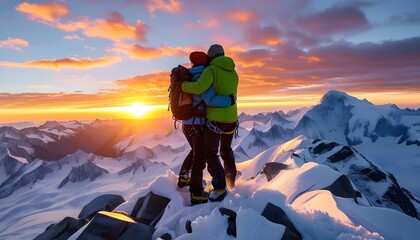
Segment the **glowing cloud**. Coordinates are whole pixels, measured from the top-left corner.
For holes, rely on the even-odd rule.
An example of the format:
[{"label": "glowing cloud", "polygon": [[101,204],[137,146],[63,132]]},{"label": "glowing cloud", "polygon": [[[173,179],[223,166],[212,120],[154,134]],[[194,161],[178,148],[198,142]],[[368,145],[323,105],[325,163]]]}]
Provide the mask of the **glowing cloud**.
[{"label": "glowing cloud", "polygon": [[322,60],[318,57],[314,56],[299,56],[299,58],[304,60],[309,63],[319,62]]},{"label": "glowing cloud", "polygon": [[[127,79],[113,81],[115,82],[113,83],[124,88],[116,90],[120,93],[123,92],[128,95],[132,94],[150,96],[154,96],[163,94],[167,94],[170,73],[168,69],[168,72],[160,72],[144,75],[135,76]],[[167,98],[164,99],[167,100]]]},{"label": "glowing cloud", "polygon": [[28,47],[29,45],[30,44],[26,41],[22,39],[16,38],[11,38],[9,37],[8,39],[1,41],[0,42],[0,48],[6,48],[15,50],[20,51],[22,51],[21,47]]},{"label": "glowing cloud", "polygon": [[101,19],[90,20],[87,18],[82,18],[79,20],[66,23],[58,23],[54,26],[64,31],[70,32],[80,30],[88,37],[95,37],[113,40],[114,41],[120,41],[125,39],[134,40],[145,42],[146,40],[146,34],[149,30],[149,26],[143,22],[138,19],[135,24],[132,25],[125,22],[124,17],[120,13],[116,12],[111,12],[107,20]]},{"label": "glowing cloud", "polygon": [[126,24],[122,15],[116,12],[112,12],[108,20],[104,20],[100,19],[94,21],[89,24],[88,28],[84,31],[87,36],[92,37],[97,37],[106,38],[114,40],[131,39],[141,41],[146,41],[145,33],[150,29],[147,25],[141,21],[137,20],[134,25]]},{"label": "glowing cloud", "polygon": [[253,21],[257,18],[255,14],[255,13],[249,11],[239,10],[235,10],[228,13],[228,17],[233,20],[238,22],[245,23],[252,21]]},{"label": "glowing cloud", "polygon": [[49,22],[53,22],[64,16],[68,15],[69,14],[69,10],[64,6],[56,3],[41,3],[37,4],[35,3],[33,4],[25,2],[20,4],[16,7],[17,12],[18,11],[24,13],[31,19],[34,20],[41,20]]},{"label": "glowing cloud", "polygon": [[164,51],[156,48],[146,47],[141,46],[137,44],[135,44],[130,47],[127,52],[128,54],[131,58],[135,58],[147,60],[148,59],[159,58],[165,55]]},{"label": "glowing cloud", "polygon": [[272,58],[271,54],[273,53],[266,49],[256,49],[254,50],[246,51],[242,52],[238,52],[234,53],[234,57],[236,61],[236,63],[240,65],[242,67],[251,67],[256,66],[260,67],[265,65],[267,60],[271,59]]},{"label": "glowing cloud", "polygon": [[132,45],[129,45],[121,46],[129,57],[134,58],[146,60],[151,59],[164,57],[162,56],[186,56],[190,53],[189,49],[181,48],[172,48],[167,46],[163,46],[160,48],[146,47],[136,44]]},{"label": "glowing cloud", "polygon": [[252,44],[261,44],[271,46],[275,46],[281,43],[282,43],[282,41],[280,37],[280,30],[277,28],[273,26],[262,27],[252,26],[253,27],[248,27],[245,33],[247,40]]},{"label": "glowing cloud", "polygon": [[98,59],[82,58],[78,59],[74,58],[67,58],[52,60],[40,60],[30,61],[25,63],[7,62],[0,62],[0,66],[11,67],[37,68],[43,68],[59,70],[63,68],[86,69],[107,66],[113,64],[122,60],[118,57],[106,56]]},{"label": "glowing cloud", "polygon": [[154,12],[158,10],[162,10],[161,11],[170,13],[174,14],[179,12],[181,8],[181,2],[178,0],[170,0],[167,2],[163,0],[151,0],[151,1],[147,6],[148,11],[150,12]]}]

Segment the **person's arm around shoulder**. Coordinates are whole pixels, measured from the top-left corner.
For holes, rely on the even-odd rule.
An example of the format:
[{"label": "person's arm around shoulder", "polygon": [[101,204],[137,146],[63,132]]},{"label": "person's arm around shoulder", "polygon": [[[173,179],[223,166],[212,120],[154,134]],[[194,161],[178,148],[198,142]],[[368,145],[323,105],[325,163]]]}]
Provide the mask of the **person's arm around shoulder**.
[{"label": "person's arm around shoulder", "polygon": [[216,95],[216,93],[213,87],[211,85],[205,92],[201,94],[202,99],[203,99],[206,104],[207,105],[213,107],[225,107],[234,105],[236,103],[236,99],[233,94],[232,94],[228,96],[222,96]]},{"label": "person's arm around shoulder", "polygon": [[183,82],[181,88],[182,86],[182,91],[189,93],[196,94],[200,94],[206,91],[212,84],[214,79],[213,78],[213,73],[211,68],[207,67],[203,72],[200,77],[196,82]]}]

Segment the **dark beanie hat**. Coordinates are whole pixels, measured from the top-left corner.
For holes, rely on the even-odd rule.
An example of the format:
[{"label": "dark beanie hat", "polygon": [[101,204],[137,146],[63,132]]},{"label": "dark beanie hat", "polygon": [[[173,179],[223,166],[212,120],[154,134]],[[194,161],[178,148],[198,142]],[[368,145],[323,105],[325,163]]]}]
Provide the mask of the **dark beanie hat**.
[{"label": "dark beanie hat", "polygon": [[207,55],[211,58],[212,58],[219,56],[223,56],[224,54],[224,50],[222,46],[218,44],[214,44],[210,46],[208,50]]},{"label": "dark beanie hat", "polygon": [[189,57],[190,60],[193,65],[207,65],[209,59],[206,53],[204,52],[199,51],[195,51],[190,54]]}]

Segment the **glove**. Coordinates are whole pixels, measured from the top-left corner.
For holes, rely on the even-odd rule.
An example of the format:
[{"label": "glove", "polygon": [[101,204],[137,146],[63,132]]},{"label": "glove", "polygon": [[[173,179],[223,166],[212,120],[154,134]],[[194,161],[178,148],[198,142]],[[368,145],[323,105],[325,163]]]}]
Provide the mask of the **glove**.
[{"label": "glove", "polygon": [[235,104],[236,102],[236,97],[232,94],[229,95],[231,102],[231,106]]}]

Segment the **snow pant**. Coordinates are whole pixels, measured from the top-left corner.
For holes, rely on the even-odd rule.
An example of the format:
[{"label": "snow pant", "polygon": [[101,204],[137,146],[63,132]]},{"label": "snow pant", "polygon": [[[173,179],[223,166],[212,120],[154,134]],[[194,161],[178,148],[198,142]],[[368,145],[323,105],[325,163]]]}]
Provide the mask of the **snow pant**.
[{"label": "snow pant", "polygon": [[203,130],[204,126],[198,125],[188,125],[184,124],[182,127],[183,132],[188,142],[191,147],[191,151],[189,153],[186,157],[182,165],[181,170],[181,175],[185,171],[191,170],[191,177],[189,187],[189,191],[192,193],[200,193],[204,190],[202,185],[203,175],[203,171],[206,166],[204,155],[203,136]]},{"label": "snow pant", "polygon": [[[214,129],[211,129],[207,126],[204,127],[204,137],[205,159],[208,165],[208,170],[212,178],[212,184],[215,189],[222,189],[226,188],[226,181],[225,177],[228,177],[234,182],[236,175],[236,167],[235,160],[231,146],[235,130],[236,130],[237,124],[236,122],[232,123],[227,123],[213,122],[213,125],[217,127],[221,132],[214,131]],[[219,142],[220,144],[220,154],[223,160],[224,169],[222,166],[218,157]]]}]

